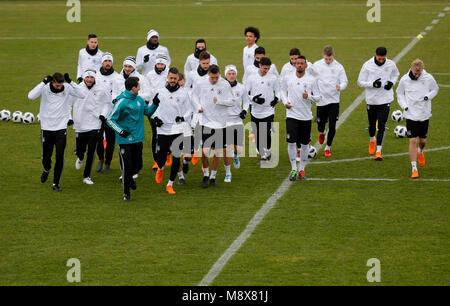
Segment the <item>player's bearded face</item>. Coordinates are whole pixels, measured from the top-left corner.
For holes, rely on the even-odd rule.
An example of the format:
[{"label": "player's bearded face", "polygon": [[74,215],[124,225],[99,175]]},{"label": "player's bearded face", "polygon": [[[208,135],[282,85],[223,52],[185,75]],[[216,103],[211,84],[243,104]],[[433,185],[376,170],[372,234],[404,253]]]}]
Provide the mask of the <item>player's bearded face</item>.
[{"label": "player's bearded face", "polygon": [[295,66],[298,73],[303,73],[305,70],[307,66],[306,61],[304,59],[300,59],[296,61],[296,65]]},{"label": "player's bearded face", "polygon": [[106,60],[104,61],[103,61],[102,65],[103,69],[107,70],[111,69],[112,65],[112,64],[111,60]]},{"label": "player's bearded face", "polygon": [[84,80],[87,86],[90,86],[94,83],[95,79],[95,78],[91,76],[87,76]]},{"label": "player's bearded face", "polygon": [[52,81],[52,84],[55,89],[60,90],[62,89],[64,83],[59,83],[55,81]]},{"label": "player's bearded face", "polygon": [[210,59],[207,59],[199,61],[199,63],[202,69],[205,70],[209,69],[210,63]]},{"label": "player's bearded face", "polygon": [[134,70],[133,66],[129,65],[124,65],[123,68],[124,72],[128,75],[132,73]]},{"label": "player's bearded face", "polygon": [[177,86],[176,85],[178,82],[179,78],[178,74],[169,73],[168,76],[168,82],[171,87]]},{"label": "player's bearded face", "polygon": [[376,60],[380,63],[384,63],[386,60],[386,56],[383,56],[375,55]]},{"label": "player's bearded face", "polygon": [[416,79],[419,78],[422,73],[423,69],[412,69],[413,74]]}]

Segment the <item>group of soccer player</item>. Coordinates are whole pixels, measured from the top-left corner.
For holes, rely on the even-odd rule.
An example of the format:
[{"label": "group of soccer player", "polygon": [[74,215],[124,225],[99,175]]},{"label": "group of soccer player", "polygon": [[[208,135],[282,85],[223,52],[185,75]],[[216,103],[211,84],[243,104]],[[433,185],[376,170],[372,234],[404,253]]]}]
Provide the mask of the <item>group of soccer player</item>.
[{"label": "group of soccer player", "polygon": [[[339,116],[340,94],[348,85],[348,80],[343,66],[334,58],[335,54],[332,46],[324,46],[321,59],[311,64],[298,48],[290,49],[289,60],[279,73],[263,47],[257,45],[261,33],[254,27],[246,27],[244,32],[247,45],[243,51],[244,74],[240,84],[237,79],[238,72],[235,65],[225,65],[223,78],[216,58],[207,51],[205,39],[197,39],[194,52],[187,57],[183,73],[171,65],[171,58],[167,48],[159,44],[159,33],[153,29],[148,32],[146,45],[139,48],[136,56],[125,57],[119,74],[113,69],[114,55],[99,50],[97,35],[89,34],[86,47],[79,51],[76,84],[68,73],[48,75],[27,95],[30,100],[41,98],[40,109],[43,173],[40,182],[47,182],[54,147],[56,152],[52,189],[59,191],[66,143],[67,126],[73,125],[76,133],[75,153],[77,157],[75,167],[80,170],[85,162],[83,183],[92,185],[91,172],[96,152],[99,160],[95,170],[109,172],[116,142],[119,147],[120,166],[122,171],[123,200],[131,201],[131,190],[136,189],[136,178],[143,165],[142,158],[143,142],[145,138],[144,116],[148,117],[152,131],[152,150],[156,183],[161,184],[165,167],[171,167],[166,192],[174,194],[173,184],[178,176],[178,185],[184,185],[190,162],[196,166],[200,155],[203,173],[202,188],[217,186],[216,177],[222,156],[225,169],[225,182],[231,182],[231,162],[238,169],[244,144],[244,120],[250,112],[252,128],[250,137],[254,137],[260,165],[272,161],[271,138],[276,105],[281,100],[286,110],[286,137],[288,153],[292,168],[288,178],[292,181],[306,179],[305,168],[308,161],[313,116],[312,104],[316,103],[316,119],[320,144],[326,143],[324,156],[329,158]],[[433,77],[425,71],[423,62],[418,59],[412,62],[410,71],[402,77],[397,88],[397,98],[406,118],[413,178],[419,177],[416,162],[418,156],[420,167],[425,165],[424,152],[432,101],[439,90]],[[394,62],[387,58],[387,49],[379,46],[373,56],[363,64],[357,84],[365,89],[369,128],[369,152],[378,162],[383,159],[381,152],[391,103],[394,99],[393,88],[399,76],[399,72]]]}]

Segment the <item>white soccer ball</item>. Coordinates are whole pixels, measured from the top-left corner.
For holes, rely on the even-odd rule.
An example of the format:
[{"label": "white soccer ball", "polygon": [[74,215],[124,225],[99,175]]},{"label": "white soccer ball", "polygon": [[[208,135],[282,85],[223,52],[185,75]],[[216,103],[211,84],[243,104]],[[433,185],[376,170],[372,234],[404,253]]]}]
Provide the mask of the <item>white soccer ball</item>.
[{"label": "white soccer ball", "polygon": [[40,124],[40,113],[38,113],[36,117],[36,119]]},{"label": "white soccer ball", "polygon": [[24,124],[31,124],[33,123],[35,119],[34,115],[30,112],[27,112],[23,114],[23,118],[22,119]]},{"label": "white soccer ball", "polygon": [[406,137],[407,133],[407,130],[405,126],[399,125],[395,127],[394,132],[395,136],[398,138],[402,138]]},{"label": "white soccer ball", "polygon": [[400,122],[402,121],[404,117],[403,118],[403,114],[401,110],[395,110],[391,115],[391,119],[395,122]]},{"label": "white soccer ball", "polygon": [[310,146],[308,152],[308,158],[310,159],[314,159],[312,158],[316,157],[317,153],[317,149],[313,146]]},{"label": "white soccer ball", "polygon": [[21,111],[15,111],[12,115],[12,121],[18,123],[22,122],[23,115]]},{"label": "white soccer ball", "polygon": [[4,110],[0,111],[0,120],[3,121],[9,121],[11,118],[11,114],[9,110],[3,109]]}]

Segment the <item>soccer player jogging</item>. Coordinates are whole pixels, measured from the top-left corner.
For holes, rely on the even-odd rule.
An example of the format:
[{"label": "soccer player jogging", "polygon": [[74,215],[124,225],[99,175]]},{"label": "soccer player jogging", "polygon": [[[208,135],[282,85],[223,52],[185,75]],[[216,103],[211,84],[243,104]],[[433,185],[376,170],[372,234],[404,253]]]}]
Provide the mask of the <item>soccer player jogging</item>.
[{"label": "soccer player jogging", "polygon": [[430,117],[432,116],[431,107],[432,100],[437,95],[439,88],[433,76],[424,70],[424,63],[419,59],[412,61],[410,71],[402,77],[396,90],[398,103],[404,111],[404,115],[406,119],[407,131],[407,135],[410,141],[409,152],[412,169],[411,178],[415,179],[419,177],[417,166],[417,156],[420,167],[425,167],[425,157],[423,151],[427,141],[427,135]]},{"label": "soccer player jogging", "polygon": [[61,191],[60,182],[64,164],[64,154],[67,138],[67,126],[73,124],[71,117],[71,97],[83,97],[73,87],[77,85],[73,82],[68,85],[64,85],[64,76],[60,73],[56,72],[52,76],[48,75],[43,80],[28,93],[28,100],[34,100],[40,97],[40,109],[42,154],[42,163],[44,169],[41,176],[41,183],[46,182],[51,168],[53,151],[54,147],[56,152],[56,158],[54,170],[53,185],[53,190],[57,191]]},{"label": "soccer player jogging", "polygon": [[[199,56],[201,52],[206,51],[207,51],[206,45],[206,41],[203,39],[198,39],[195,43],[195,48],[194,53],[189,55],[184,66],[184,72],[186,75],[197,68],[199,64]],[[218,64],[217,60],[211,53],[210,55],[211,64],[219,65]]]},{"label": "soccer player jogging", "polygon": [[[102,123],[106,123],[106,118],[110,109],[109,105],[112,105],[108,89],[100,83],[96,83],[96,70],[86,70],[83,75],[84,81],[75,88],[84,98],[75,99],[73,106],[73,119],[74,123],[73,127],[76,133],[76,151],[77,159],[75,165],[76,170],[81,169],[85,155],[86,161],[83,177],[83,183],[90,185],[94,184],[90,177],[91,170],[97,144],[100,134]],[[70,83],[70,79],[67,75],[66,81]]]},{"label": "soccer player jogging", "polygon": [[[219,67],[215,65],[211,65],[208,72],[208,78],[199,80],[195,85],[192,96],[195,111],[201,112],[202,136],[202,163],[204,170],[204,176],[202,182],[202,187],[207,188],[208,184],[213,187],[217,186],[216,179],[216,175],[223,149],[225,145],[225,131],[228,108],[234,106],[234,97],[229,83],[220,77],[220,72]],[[213,150],[213,155],[210,175],[209,171],[209,160],[210,150]]]},{"label": "soccer player jogging", "polygon": [[288,62],[283,66],[280,74],[281,80],[288,74],[294,74],[296,70],[295,65],[296,60],[301,54],[300,50],[297,48],[293,48],[290,50],[289,57],[289,62]]},{"label": "soccer player jogging", "polygon": [[237,81],[237,68],[233,65],[227,65],[225,68],[225,76],[231,87],[235,98],[235,102],[233,106],[228,108],[228,111],[226,123],[226,141],[227,147],[224,151],[225,177],[224,182],[231,182],[232,175],[231,172],[231,157],[233,157],[233,162],[235,169],[240,167],[239,155],[243,152],[244,138],[244,129],[243,120],[246,116],[250,102],[246,93],[243,85]]},{"label": "soccer player jogging", "polygon": [[[286,109],[286,139],[288,143],[288,153],[291,164],[291,171],[289,175],[290,181],[295,181],[298,177],[302,180],[306,179],[305,168],[308,158],[309,145],[311,134],[311,128],[313,115],[311,110],[313,102],[320,101],[321,97],[317,88],[317,80],[309,74],[305,73],[307,66],[307,61],[305,56],[299,56],[295,63],[296,69],[296,73],[287,75],[282,82],[282,99]],[[298,169],[296,160],[297,154],[297,150],[296,146],[301,148],[300,153],[300,161]]]},{"label": "soccer player jogging", "polygon": [[138,94],[140,89],[140,83],[138,77],[128,77],[125,82],[125,86],[126,90],[118,96],[115,104],[107,119],[107,124],[115,131],[122,165],[123,201],[131,201],[131,196],[130,189],[136,189],[136,184],[132,176],[138,173],[143,167],[142,156],[143,142],[145,138],[144,121],[144,116],[151,116],[156,110],[158,106],[154,104],[148,105],[145,102]]},{"label": "soccer player jogging", "polygon": [[167,67],[170,67],[171,59],[167,48],[159,44],[159,34],[156,30],[152,29],[147,33],[147,44],[139,48],[137,52],[136,59],[137,66],[136,67],[137,70],[141,70],[142,74],[145,75],[153,69],[155,65],[156,61],[156,56],[159,54],[165,54],[168,59],[167,62]]},{"label": "soccer player jogging", "polygon": [[[369,155],[375,154],[375,160],[382,161],[382,156],[381,152],[385,134],[385,129],[390,110],[390,103],[394,100],[393,88],[399,76],[399,72],[394,61],[386,58],[387,52],[386,47],[377,47],[375,56],[364,63],[360,72],[357,83],[360,87],[365,88],[365,97],[367,106],[368,120],[369,125],[368,127],[370,139],[369,148]],[[378,121],[378,132],[375,138],[377,126]]]},{"label": "soccer player jogging", "polygon": [[[257,74],[259,70],[260,66],[260,62],[262,58],[266,57],[266,52],[264,48],[263,47],[259,47],[255,49],[254,56],[254,62],[250,65],[246,67],[245,68],[244,75],[242,81],[243,84],[245,85],[249,76],[253,74]],[[272,74],[276,77],[279,78],[279,74],[278,72],[275,64],[271,64],[269,68],[269,69],[268,73]]]},{"label": "soccer player jogging", "polygon": [[184,125],[182,124],[191,113],[190,100],[188,92],[178,84],[179,75],[177,68],[171,67],[167,77],[167,82],[166,86],[157,90],[159,96],[160,102],[158,110],[158,117],[153,118],[156,120],[158,134],[156,155],[157,159],[158,169],[155,176],[155,180],[157,184],[161,184],[163,177],[164,166],[166,162],[167,155],[172,153],[172,160],[170,176],[166,189],[169,194],[175,194],[173,184],[177,176],[178,171],[180,167],[180,159],[184,144],[184,139],[183,135]]},{"label": "soccer player jogging", "polygon": [[[113,156],[115,144],[115,132],[103,120],[97,144],[97,154],[99,160],[96,167],[96,171],[98,172],[102,171],[103,163],[105,167],[105,172],[109,172],[111,163]],[[113,107],[112,99],[113,83],[119,78],[119,74],[113,69],[113,58],[112,54],[108,52],[104,52],[102,56],[102,67],[97,71],[95,80],[97,84],[102,84],[107,90],[109,101],[111,103],[107,103],[107,115],[111,111]],[[106,149],[104,146],[104,140],[106,140]]]},{"label": "soccer player jogging", "polygon": [[123,68],[118,77],[114,80],[112,92],[112,98],[114,99],[126,90],[125,85],[125,81],[130,77],[138,77],[140,86],[139,95],[142,98],[146,101],[150,101],[151,93],[151,89],[147,79],[136,70],[136,60],[133,56],[129,56],[124,59],[123,64]]},{"label": "soccer player jogging", "polygon": [[[319,138],[319,143],[323,145],[326,135],[327,141],[324,153],[324,157],[331,157],[331,147],[336,131],[336,123],[339,117],[339,112],[340,92],[346,89],[348,82],[344,67],[334,58],[335,54],[332,46],[325,46],[323,50],[323,59],[319,60],[314,63],[314,69],[317,74],[317,85],[322,99],[316,103],[316,120],[318,124]],[[325,128],[327,121],[329,124],[328,134],[325,134]]]},{"label": "soccer player jogging", "polygon": [[86,47],[80,50],[79,52],[77,70],[77,80],[80,84],[83,80],[83,74],[85,70],[92,68],[99,69],[102,64],[102,51],[98,47],[98,38],[96,34],[89,34]]},{"label": "soccer player jogging", "polygon": [[271,160],[271,136],[272,124],[274,119],[275,107],[279,101],[280,93],[280,83],[278,78],[276,75],[269,73],[272,64],[269,58],[263,57],[260,62],[258,72],[249,76],[245,87],[245,91],[251,101],[251,114],[252,130],[256,132],[256,142],[258,153],[260,156],[259,164]]},{"label": "soccer player jogging", "polygon": [[254,27],[248,27],[244,29],[244,33],[247,45],[243,49],[243,66],[244,70],[253,63],[254,59],[254,52],[257,47],[258,49],[258,45],[256,44],[260,37],[260,32],[258,28]]}]

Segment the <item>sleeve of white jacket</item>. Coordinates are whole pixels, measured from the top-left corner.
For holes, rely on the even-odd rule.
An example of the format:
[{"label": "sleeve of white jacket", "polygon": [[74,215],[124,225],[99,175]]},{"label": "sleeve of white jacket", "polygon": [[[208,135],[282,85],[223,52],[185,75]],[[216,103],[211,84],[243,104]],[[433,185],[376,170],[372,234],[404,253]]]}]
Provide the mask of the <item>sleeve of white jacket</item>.
[{"label": "sleeve of white jacket", "polygon": [[429,99],[430,100],[434,99],[434,98],[437,94],[439,90],[438,84],[437,83],[432,75],[430,75],[429,86],[428,85],[429,91],[426,95]]},{"label": "sleeve of white jacket", "polygon": [[136,70],[142,70],[143,62],[143,58],[144,56],[142,51],[141,53],[140,47],[137,52],[136,59]]},{"label": "sleeve of white jacket", "polygon": [[395,85],[398,79],[400,74],[398,69],[396,65],[395,64],[394,62],[394,68],[391,73],[390,80],[394,85]]},{"label": "sleeve of white jacket", "polygon": [[81,77],[82,77],[83,73],[81,64],[82,60],[82,57],[81,52],[80,50],[78,58],[77,73],[77,79]]},{"label": "sleeve of white jacket", "polygon": [[72,81],[69,85],[71,89],[68,94],[78,98],[83,99],[85,98],[85,95],[80,88],[76,83]]},{"label": "sleeve of white jacket", "polygon": [[342,91],[346,89],[348,85],[348,81],[344,67],[342,66],[339,73],[339,79],[340,91]]},{"label": "sleeve of white jacket", "polygon": [[288,92],[287,83],[288,83],[286,78],[282,78],[284,79],[281,82],[281,96],[282,102],[285,106],[289,101],[288,100]]},{"label": "sleeve of white jacket", "polygon": [[279,99],[281,99],[282,92],[281,89],[280,79],[278,77],[275,83],[274,90],[274,92],[275,96]]},{"label": "sleeve of white jacket", "polygon": [[188,58],[186,60],[184,67],[184,72],[186,80],[187,83],[187,74],[191,71],[189,63],[189,55]]},{"label": "sleeve of white jacket", "polygon": [[152,91],[150,85],[148,81],[144,76],[140,82],[141,89],[139,92],[139,96],[140,96],[146,101],[150,101],[151,99]]},{"label": "sleeve of white jacket", "polygon": [[45,85],[43,82],[41,82],[33,88],[28,94],[28,99],[30,100],[34,100],[41,96],[42,90]]},{"label": "sleeve of white jacket", "polygon": [[200,101],[199,94],[199,90],[200,92],[199,86],[196,86],[192,92],[191,97],[191,102],[193,107],[193,111],[194,113],[198,113],[198,112],[202,107]]},{"label": "sleeve of white jacket", "polygon": [[101,104],[103,105],[101,111],[100,115],[102,115],[106,118],[109,112],[109,107],[111,103],[111,97],[107,90],[105,90],[101,92],[100,101],[104,102]]},{"label": "sleeve of white jacket", "polygon": [[[249,106],[250,104],[250,100],[248,95],[245,91],[244,93],[242,96],[243,104],[242,109],[246,111],[248,113]],[[245,88],[243,89],[245,90]]]},{"label": "sleeve of white jacket", "polygon": [[321,100],[322,98],[319,91],[317,84],[317,80],[315,79],[313,83],[312,82],[311,93],[308,97],[308,99],[312,102],[317,102]]},{"label": "sleeve of white jacket", "polygon": [[368,78],[369,73],[365,66],[366,65],[363,65],[358,78],[357,83],[359,87],[365,88],[369,88],[373,87],[373,81],[375,81],[376,80],[371,81],[371,82],[367,80]]},{"label": "sleeve of white jacket", "polygon": [[396,90],[397,97],[397,101],[399,105],[403,110],[407,107],[407,103],[405,95],[405,88],[403,79],[401,79],[398,86]]},{"label": "sleeve of white jacket", "polygon": [[189,95],[186,95],[186,97],[185,110],[183,114],[183,119],[184,117],[185,121],[191,116],[193,110],[192,109],[192,103],[190,98]]}]

